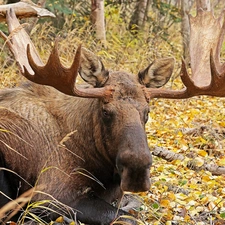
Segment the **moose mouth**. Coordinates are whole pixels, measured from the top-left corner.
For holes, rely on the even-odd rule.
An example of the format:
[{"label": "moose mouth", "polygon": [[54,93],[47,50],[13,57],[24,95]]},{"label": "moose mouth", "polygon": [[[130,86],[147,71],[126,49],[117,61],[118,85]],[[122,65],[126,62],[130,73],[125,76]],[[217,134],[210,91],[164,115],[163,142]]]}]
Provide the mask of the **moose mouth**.
[{"label": "moose mouth", "polygon": [[144,192],[149,190],[150,186],[150,179],[149,175],[150,173],[150,169],[148,168],[133,168],[123,167],[123,168],[119,173],[121,181],[120,182],[120,186],[122,190],[122,191],[133,192]]}]

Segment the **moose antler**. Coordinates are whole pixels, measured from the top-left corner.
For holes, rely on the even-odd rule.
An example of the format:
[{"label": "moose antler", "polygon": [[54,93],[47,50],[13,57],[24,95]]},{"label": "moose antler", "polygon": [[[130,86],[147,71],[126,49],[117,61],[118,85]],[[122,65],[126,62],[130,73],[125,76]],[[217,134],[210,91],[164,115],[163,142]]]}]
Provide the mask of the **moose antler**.
[{"label": "moose antler", "polygon": [[222,24],[224,14],[224,10],[221,14],[219,18],[215,18],[212,11],[210,11],[210,5],[204,5],[204,8],[199,0],[197,1],[197,13],[196,17],[189,16],[190,26],[190,52],[192,77],[189,76],[187,70],[185,63],[182,61],[180,76],[183,83],[185,87],[180,90],[168,90],[148,88],[146,91],[150,98],[166,98],[181,99],[199,95],[208,95],[212,96],[225,97],[225,64],[220,64],[220,52],[225,32],[225,19]]},{"label": "moose antler", "polygon": [[113,88],[110,86],[99,88],[95,88],[79,89],[75,86],[81,59],[81,46],[79,46],[77,50],[72,64],[70,68],[65,68],[61,63],[58,55],[57,44],[57,40],[54,47],[46,64],[43,63],[32,42],[29,36],[20,24],[12,8],[7,13],[6,18],[10,35],[8,38],[3,32],[0,32],[1,36],[5,39],[19,66],[22,74],[24,76],[31,81],[39,84],[51,86],[64,93],[68,95],[83,97],[88,98],[97,98],[112,96]]}]

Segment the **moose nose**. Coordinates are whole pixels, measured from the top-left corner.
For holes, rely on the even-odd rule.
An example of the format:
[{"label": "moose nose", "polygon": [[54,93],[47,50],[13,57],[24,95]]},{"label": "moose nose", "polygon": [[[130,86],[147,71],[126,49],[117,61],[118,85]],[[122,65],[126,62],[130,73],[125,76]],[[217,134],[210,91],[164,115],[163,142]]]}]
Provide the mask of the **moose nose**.
[{"label": "moose nose", "polygon": [[136,192],[143,192],[149,190],[150,186],[150,168],[152,161],[152,159],[150,151],[147,151],[141,154],[135,154],[135,152],[130,152],[129,150],[125,150],[127,151],[124,151],[118,156],[117,161],[117,167],[121,180],[121,185],[120,183],[121,188],[123,191]]},{"label": "moose nose", "polygon": [[150,176],[149,178],[150,173],[149,168],[135,168],[137,169],[131,168],[126,168],[128,167],[124,168],[121,174],[121,188],[123,191],[136,192],[141,192],[148,191],[150,187]]}]

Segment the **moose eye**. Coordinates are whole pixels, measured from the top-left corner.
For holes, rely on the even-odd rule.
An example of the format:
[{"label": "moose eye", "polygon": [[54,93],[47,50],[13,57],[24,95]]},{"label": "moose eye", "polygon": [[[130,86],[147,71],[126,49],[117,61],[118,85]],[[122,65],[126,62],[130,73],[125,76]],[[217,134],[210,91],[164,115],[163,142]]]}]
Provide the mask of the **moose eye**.
[{"label": "moose eye", "polygon": [[102,112],[103,117],[104,121],[109,122],[112,118],[112,114],[109,110],[103,109]]},{"label": "moose eye", "polygon": [[144,114],[144,122],[147,123],[149,118],[149,110],[147,110]]}]

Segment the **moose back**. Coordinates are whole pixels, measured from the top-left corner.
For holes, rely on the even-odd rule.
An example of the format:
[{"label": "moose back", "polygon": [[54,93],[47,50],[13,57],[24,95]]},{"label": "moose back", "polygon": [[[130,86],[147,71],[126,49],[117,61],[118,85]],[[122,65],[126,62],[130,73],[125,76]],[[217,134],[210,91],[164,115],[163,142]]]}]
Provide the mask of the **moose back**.
[{"label": "moose back", "polygon": [[[55,47],[46,65],[42,65],[41,61],[35,62],[35,58],[39,56],[34,52],[32,43],[25,31],[21,30],[13,35],[13,41],[9,46],[19,64],[21,73],[30,80],[18,87],[10,89],[4,89],[0,91],[0,207],[36,185],[43,185],[43,191],[33,197],[33,201],[48,200],[48,207],[53,209],[50,214],[42,215],[44,220],[47,218],[54,219],[60,214],[64,214],[69,217],[76,212],[76,219],[84,223],[93,224],[109,224],[118,217],[127,213],[114,207],[111,203],[120,200],[124,191],[139,192],[148,190],[150,186],[149,171],[152,161],[145,132],[145,124],[148,120],[149,106],[145,90],[149,87],[160,87],[167,82],[172,73],[174,60],[170,58],[157,60],[137,75],[129,74],[125,72],[115,72],[106,70],[100,59],[87,49],[79,47],[75,56],[74,61],[70,69],[63,67],[60,63]],[[92,88],[75,87],[77,72]],[[12,10],[8,15],[8,24],[15,24],[15,28],[18,22]],[[16,48],[21,39],[25,40],[24,50],[17,53]],[[25,58],[27,64],[22,63]]]}]

